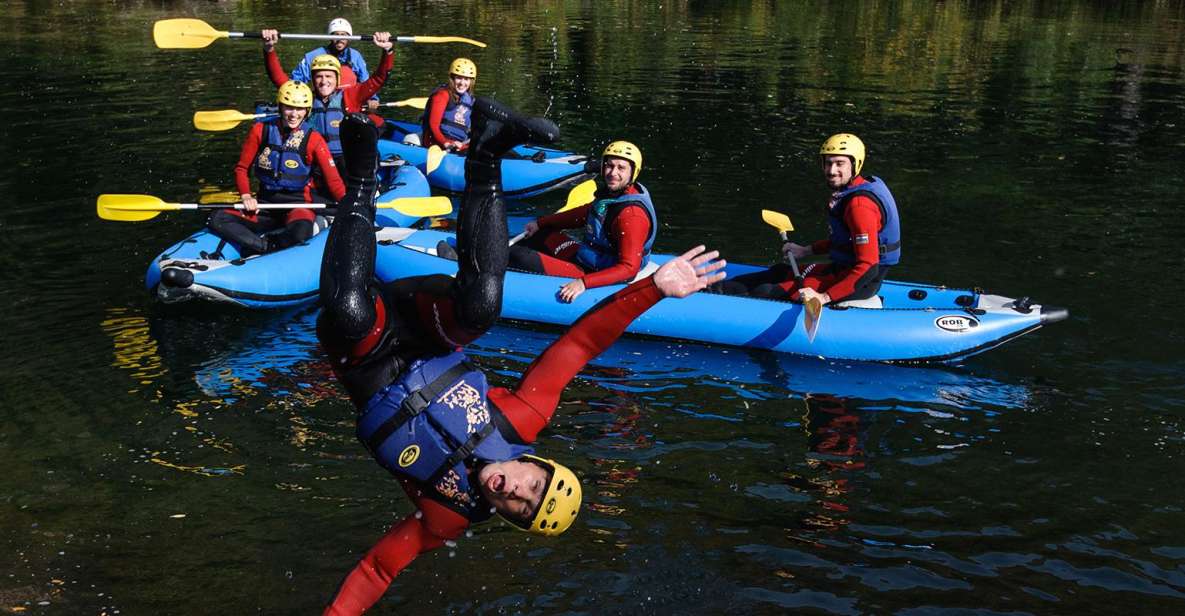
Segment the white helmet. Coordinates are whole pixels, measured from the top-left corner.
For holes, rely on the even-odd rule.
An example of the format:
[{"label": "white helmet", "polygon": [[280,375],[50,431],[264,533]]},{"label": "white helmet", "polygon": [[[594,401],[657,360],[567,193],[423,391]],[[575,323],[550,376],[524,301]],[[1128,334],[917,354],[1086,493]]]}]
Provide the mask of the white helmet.
[{"label": "white helmet", "polygon": [[353,35],[351,24],[346,19],[338,17],[331,20],[328,25],[327,32],[329,35],[337,32],[343,32],[349,35]]}]

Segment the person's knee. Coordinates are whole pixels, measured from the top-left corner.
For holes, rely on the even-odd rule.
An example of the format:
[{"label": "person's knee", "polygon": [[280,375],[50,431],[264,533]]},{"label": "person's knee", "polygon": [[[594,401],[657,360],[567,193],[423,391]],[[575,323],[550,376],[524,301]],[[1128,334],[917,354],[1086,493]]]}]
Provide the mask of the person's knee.
[{"label": "person's knee", "polygon": [[294,243],[300,243],[308,240],[313,236],[314,226],[312,220],[298,220],[287,224],[287,231]]},{"label": "person's knee", "polygon": [[370,292],[363,290],[343,290],[323,303],[321,319],[325,322],[326,327],[345,340],[356,341],[365,338],[374,326],[376,321],[376,299]]},{"label": "person's knee", "polygon": [[750,293],[753,297],[778,300],[789,300],[791,297],[791,293],[781,286],[777,284],[770,283],[767,283],[756,286]]},{"label": "person's knee", "polygon": [[509,255],[509,267],[524,271],[542,273],[544,270],[542,262],[538,252],[528,247],[516,245],[510,248]]},{"label": "person's knee", "polygon": [[480,275],[465,285],[461,292],[457,309],[458,322],[462,327],[474,331],[483,332],[493,325],[499,317],[501,311],[503,286],[501,277],[485,275]]},{"label": "person's knee", "polygon": [[227,210],[217,210],[211,214],[207,222],[207,226],[214,231],[222,231],[226,229],[227,225],[236,223],[241,219]]}]

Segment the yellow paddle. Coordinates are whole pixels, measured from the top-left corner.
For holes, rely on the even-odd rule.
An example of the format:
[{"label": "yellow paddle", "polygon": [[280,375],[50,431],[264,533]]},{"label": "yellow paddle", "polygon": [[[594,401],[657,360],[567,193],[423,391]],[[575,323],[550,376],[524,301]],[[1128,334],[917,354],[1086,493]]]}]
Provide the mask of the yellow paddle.
[{"label": "yellow paddle", "polygon": [[[558,213],[570,210],[587,204],[593,201],[597,187],[595,180],[590,179],[577,185],[569,192],[565,205],[555,213]],[[509,240],[509,245],[513,246],[526,237],[526,233],[524,232],[515,236]]]},{"label": "yellow paddle", "polygon": [[[200,19],[186,18],[160,20],[154,23],[153,40],[159,49],[198,49],[207,47],[215,40],[224,38],[229,39],[261,39],[260,32],[241,32],[219,31]],[[462,37],[448,36],[397,36],[394,41],[402,43],[464,43],[486,48],[485,43]],[[282,33],[279,38],[313,40],[353,40],[368,41],[373,39],[372,35],[295,34]]]},{"label": "yellow paddle", "polygon": [[818,295],[811,295],[808,299],[804,301],[804,313],[803,320],[809,344],[813,343],[821,321],[822,312],[824,304]]},{"label": "yellow paddle", "polygon": [[[277,113],[246,114],[235,110],[218,110],[214,111],[201,111],[195,112],[193,119],[194,126],[199,130],[216,132],[229,130],[234,128],[244,121],[251,121],[268,117],[275,117]],[[380,107],[411,107],[423,110],[426,105],[427,97],[416,97],[397,101],[379,104]]]},{"label": "yellow paddle", "polygon": [[[770,210],[762,209],[762,215],[763,221],[777,229],[783,242],[788,242],[787,232],[793,231],[793,226],[788,216],[784,214]],[[795,279],[801,284],[802,278],[793,253],[787,253]]]},{"label": "yellow paddle", "polygon": [[422,110],[426,108],[428,97],[415,97],[397,101],[379,104],[379,107],[411,107]]},{"label": "yellow paddle", "polygon": [[[137,222],[149,220],[166,211],[224,209],[243,209],[242,203],[220,204],[170,203],[151,195],[133,194],[103,194],[97,198],[97,212],[99,217],[106,220],[129,222]],[[406,215],[420,218],[445,215],[451,212],[453,203],[446,197],[412,197],[410,198],[399,198],[375,204],[379,209],[394,209]],[[321,209],[334,206],[331,204],[315,203],[273,204],[261,203],[257,205],[261,209],[285,209],[300,208]]]},{"label": "yellow paddle", "polygon": [[436,170],[444,159],[446,152],[439,146],[433,145],[428,148],[426,162],[425,175],[430,175]]},{"label": "yellow paddle", "polygon": [[242,122],[268,117],[276,117],[275,113],[247,114],[232,110],[220,110],[216,111],[196,111],[193,117],[193,124],[198,130],[209,131],[226,131],[234,128]]}]

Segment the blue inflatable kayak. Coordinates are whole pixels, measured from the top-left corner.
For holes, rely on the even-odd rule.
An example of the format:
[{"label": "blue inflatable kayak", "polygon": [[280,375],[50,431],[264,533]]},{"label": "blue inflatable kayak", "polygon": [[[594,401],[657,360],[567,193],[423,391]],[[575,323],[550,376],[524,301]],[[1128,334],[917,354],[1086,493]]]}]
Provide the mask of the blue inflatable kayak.
[{"label": "blue inflatable kayak", "polygon": [[[204,229],[169,247],[150,262],[146,276],[146,288],[161,301],[167,303],[202,300],[233,304],[251,308],[276,308],[310,303],[316,300],[319,288],[320,265],[327,235],[325,219],[318,217],[319,232],[306,242],[277,252],[243,258],[236,247]],[[397,198],[430,196],[430,188],[422,173],[411,164],[383,169],[385,191],[378,200],[385,201]],[[379,209],[375,225],[401,227],[413,224],[418,220],[392,209]]]},{"label": "blue inflatable kayak", "polygon": [[[510,198],[525,198],[553,190],[568,188],[594,176],[588,157],[549,148],[526,146],[519,146],[513,150],[513,156],[504,159],[502,165],[503,194]],[[418,136],[421,131],[419,124],[387,120],[397,139],[381,139],[378,145],[381,158],[396,155],[426,172],[427,149],[415,144],[402,143],[402,136],[410,134]],[[447,153],[438,168],[427,176],[432,187],[460,194],[465,189],[464,155]]]},{"label": "blue inflatable kayak", "polygon": [[[899,366],[881,363],[826,361],[764,351],[710,347],[694,343],[622,338],[591,363],[580,375],[609,389],[626,392],[656,392],[689,383],[721,388],[745,400],[786,399],[788,392],[800,395],[833,395],[880,403],[885,410],[928,413],[972,411],[992,412],[1027,406],[1032,395],[1026,385],[1002,382],[991,377],[944,366]],[[217,357],[197,368],[193,378],[207,395],[229,402],[256,391],[299,399],[341,394],[324,386],[323,357],[315,336],[316,309],[302,309],[297,313],[250,327]],[[466,347],[466,353],[477,358],[483,368],[516,373],[540,355],[561,333],[498,325]],[[703,409],[675,408],[679,412],[702,416]]]},{"label": "blue inflatable kayak", "polygon": [[[1068,311],[972,290],[953,289],[942,286],[886,281],[876,299],[851,306],[824,307],[814,342],[807,341],[801,304],[701,292],[681,300],[664,300],[636,320],[627,331],[637,334],[846,360],[893,362],[951,361],[979,353],[1068,316]],[[514,271],[506,275],[502,317],[513,320],[568,325],[602,299],[619,289],[620,285],[588,290],[570,305],[560,302],[555,295],[566,279]],[[389,230],[389,237],[380,242],[375,271],[382,280],[433,273],[455,274],[456,263],[435,256],[435,247],[440,240],[455,241],[452,234],[440,231]],[[731,277],[763,269],[756,266],[730,263],[726,271]],[[670,259],[671,255],[653,255],[644,275]]]}]

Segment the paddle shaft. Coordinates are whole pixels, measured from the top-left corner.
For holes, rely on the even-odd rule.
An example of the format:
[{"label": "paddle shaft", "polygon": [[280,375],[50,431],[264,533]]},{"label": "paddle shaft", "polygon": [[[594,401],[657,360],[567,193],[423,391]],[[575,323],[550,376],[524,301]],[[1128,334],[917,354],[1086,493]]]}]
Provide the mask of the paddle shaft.
[{"label": "paddle shaft", "polygon": [[[257,206],[260,210],[304,208],[313,209],[322,209],[330,207],[335,207],[335,204],[313,203],[296,203],[286,204],[258,203]],[[234,209],[242,210],[246,208],[242,203],[226,204],[179,203],[174,205],[180,210]]]},{"label": "paddle shaft", "polygon": [[[796,281],[801,285],[804,277],[801,275],[793,252],[786,252],[790,264]],[[788,242],[788,237],[786,231],[780,231],[780,236],[783,242],[784,243]]]},{"label": "paddle shaft", "polygon": [[518,234],[509,240],[509,246],[513,246],[526,237],[526,231]]},{"label": "paddle shaft", "polygon": [[[339,40],[362,41],[373,41],[373,35],[344,35],[322,34],[279,33],[280,39],[307,40]],[[227,38],[261,39],[263,35],[259,32],[227,32]],[[416,37],[412,36],[397,36],[392,39],[400,43],[414,43]]]}]

